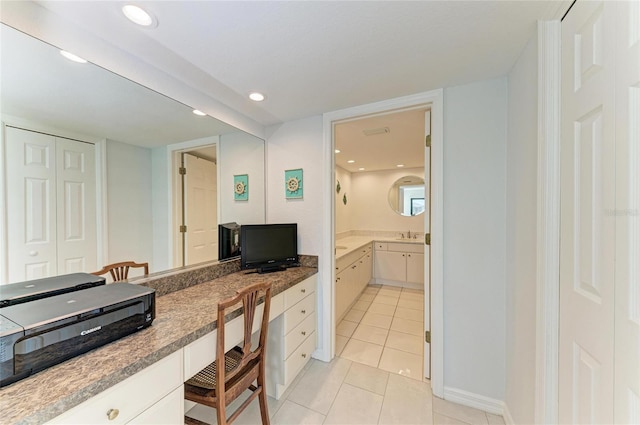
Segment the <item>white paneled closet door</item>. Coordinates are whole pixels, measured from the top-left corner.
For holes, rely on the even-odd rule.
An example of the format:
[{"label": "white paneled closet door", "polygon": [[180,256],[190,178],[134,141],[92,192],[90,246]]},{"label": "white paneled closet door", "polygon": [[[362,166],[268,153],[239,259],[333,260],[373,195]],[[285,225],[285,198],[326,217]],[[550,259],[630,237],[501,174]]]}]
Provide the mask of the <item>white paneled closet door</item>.
[{"label": "white paneled closet door", "polygon": [[616,215],[615,344],[614,412],[614,424],[640,424],[640,1],[615,3],[616,25],[614,33],[616,37],[616,81],[615,85],[616,107]]},{"label": "white paneled closet door", "polygon": [[97,269],[96,199],[95,164],[94,145],[6,126],[5,132],[7,187],[8,282],[16,282],[81,271],[89,272]]},{"label": "white paneled closet door", "polygon": [[640,13],[638,2],[577,1],[562,23],[562,89],[560,275],[559,394],[559,423],[581,424],[640,423],[640,285],[638,274],[640,260],[639,203],[640,87]]}]

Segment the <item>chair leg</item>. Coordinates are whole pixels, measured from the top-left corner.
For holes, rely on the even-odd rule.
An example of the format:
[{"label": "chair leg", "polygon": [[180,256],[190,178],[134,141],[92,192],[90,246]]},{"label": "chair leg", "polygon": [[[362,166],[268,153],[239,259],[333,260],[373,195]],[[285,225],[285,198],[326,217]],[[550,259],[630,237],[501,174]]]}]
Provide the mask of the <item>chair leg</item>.
[{"label": "chair leg", "polygon": [[216,406],[217,424],[220,425],[227,425],[226,412],[226,406],[224,405],[224,401]]},{"label": "chair leg", "polygon": [[258,387],[261,390],[258,396],[259,400],[261,417],[262,421],[262,425],[270,425],[270,421],[268,411],[268,407],[266,391],[264,375],[264,372],[259,374],[257,381]]}]

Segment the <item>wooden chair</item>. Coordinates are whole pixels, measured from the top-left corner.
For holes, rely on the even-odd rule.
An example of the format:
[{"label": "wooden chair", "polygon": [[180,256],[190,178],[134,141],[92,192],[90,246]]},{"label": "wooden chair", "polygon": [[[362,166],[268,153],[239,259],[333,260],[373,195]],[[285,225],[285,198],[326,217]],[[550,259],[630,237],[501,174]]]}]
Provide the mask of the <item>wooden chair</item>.
[{"label": "wooden chair", "polygon": [[119,281],[127,279],[130,268],[139,268],[144,267],[144,275],[148,275],[149,273],[148,263],[137,263],[131,261],[115,263],[105,266],[100,270],[96,272],[90,273],[96,275],[103,275],[109,272],[114,282]]},{"label": "wooden chair", "polygon": [[[232,423],[245,408],[257,397],[259,398],[262,425],[269,425],[269,419],[265,385],[265,351],[271,295],[271,282],[264,282],[249,286],[239,292],[233,297],[218,303],[217,328],[217,360],[210,364],[193,377],[186,381],[184,387],[185,399],[211,407],[216,408],[217,424],[223,425]],[[242,344],[225,353],[225,314],[228,308],[238,304],[241,300],[243,304],[244,318],[244,338]],[[255,312],[261,294],[264,294],[264,307],[258,346],[252,351],[252,337]],[[248,389],[253,392],[227,420],[226,414],[226,407]],[[217,361],[224,358],[224,362]],[[252,385],[255,380],[257,385]]]}]

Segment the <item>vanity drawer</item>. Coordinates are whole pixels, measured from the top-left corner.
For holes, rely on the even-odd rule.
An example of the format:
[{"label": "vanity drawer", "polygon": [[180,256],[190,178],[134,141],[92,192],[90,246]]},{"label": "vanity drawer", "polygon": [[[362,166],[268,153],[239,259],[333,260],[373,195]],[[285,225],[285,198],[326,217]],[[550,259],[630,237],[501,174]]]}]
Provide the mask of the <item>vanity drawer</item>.
[{"label": "vanity drawer", "polygon": [[312,313],[290,332],[284,337],[284,344],[285,358],[288,358],[292,353],[309,335],[316,330],[316,317],[315,312]]},{"label": "vanity drawer", "polygon": [[424,251],[424,245],[417,243],[388,243],[387,246],[388,251],[400,252],[404,252],[423,253]]},{"label": "vanity drawer", "polygon": [[[182,349],[174,353],[121,382],[50,421],[49,424],[122,424],[127,423],[177,388],[183,386],[182,363],[183,354]],[[115,417],[110,420],[108,416],[109,410]]]},{"label": "vanity drawer", "polygon": [[290,384],[304,366],[310,359],[312,354],[316,347],[316,334],[314,331],[293,353],[285,362],[284,367],[284,385],[286,386]]},{"label": "vanity drawer", "polygon": [[293,306],[301,300],[311,294],[315,292],[316,282],[316,276],[312,276],[290,288],[284,292],[284,310],[286,310]]},{"label": "vanity drawer", "polygon": [[311,294],[286,311],[283,316],[284,330],[285,335],[291,331],[305,319],[315,311],[315,306],[316,302],[315,298],[315,294]]},{"label": "vanity drawer", "polygon": [[387,245],[389,245],[385,242],[375,242],[375,250],[378,251],[386,251],[387,249]]}]

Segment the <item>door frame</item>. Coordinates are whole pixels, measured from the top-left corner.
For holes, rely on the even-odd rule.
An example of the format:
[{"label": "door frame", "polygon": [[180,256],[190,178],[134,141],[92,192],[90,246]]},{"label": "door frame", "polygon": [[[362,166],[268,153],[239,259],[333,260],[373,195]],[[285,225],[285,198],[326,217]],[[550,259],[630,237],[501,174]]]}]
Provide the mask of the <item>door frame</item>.
[{"label": "door frame", "polygon": [[324,301],[321,307],[321,314],[319,338],[319,349],[314,355],[321,360],[330,361],[335,354],[335,320],[334,316],[335,298],[334,286],[335,274],[335,259],[333,248],[335,241],[335,220],[334,173],[335,167],[333,126],[335,122],[367,115],[390,112],[394,110],[427,105],[431,110],[431,180],[431,254],[431,383],[433,394],[443,399],[444,391],[443,261],[443,96],[443,88],[431,91],[329,112],[323,115],[323,198],[326,203],[323,213],[323,228],[329,230],[324,233],[322,244],[322,258],[330,259],[320,267],[321,280],[320,293]]}]

